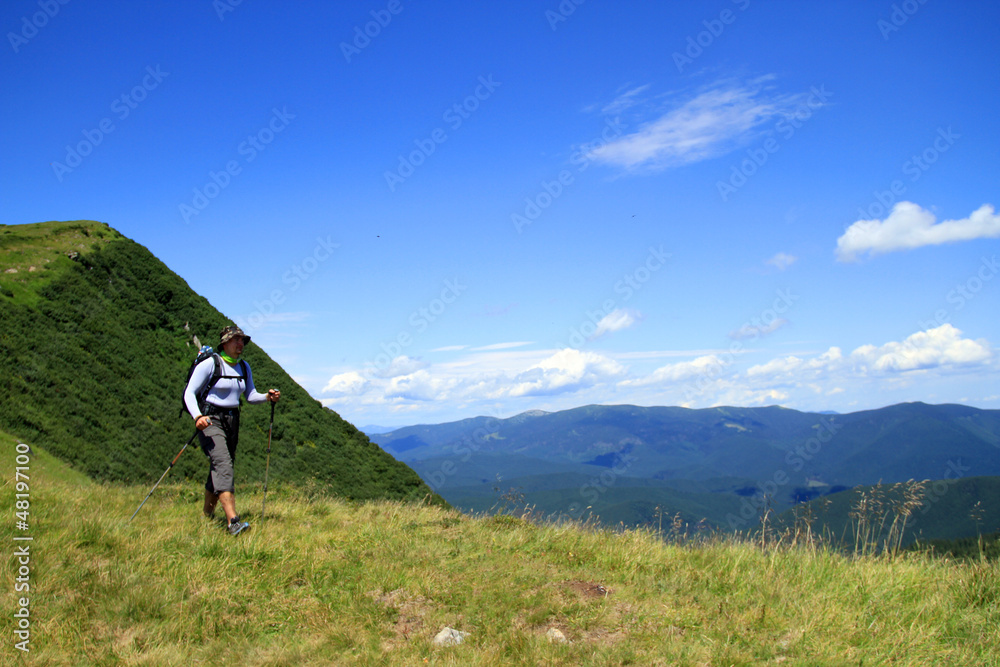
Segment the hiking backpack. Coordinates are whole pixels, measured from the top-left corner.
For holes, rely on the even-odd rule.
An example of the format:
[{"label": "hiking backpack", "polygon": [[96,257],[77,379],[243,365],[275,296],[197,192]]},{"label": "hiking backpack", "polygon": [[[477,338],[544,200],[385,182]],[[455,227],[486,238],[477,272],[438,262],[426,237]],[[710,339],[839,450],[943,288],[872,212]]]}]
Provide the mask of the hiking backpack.
[{"label": "hiking backpack", "polygon": [[211,346],[203,345],[188,370],[181,397],[181,407],[179,417],[186,413],[187,407],[184,401],[184,393],[196,366],[207,358],[212,357],[214,361],[214,366],[212,376],[202,389],[196,393],[197,405],[202,413],[205,399],[209,393],[221,377],[226,377],[230,379],[237,378],[246,380],[248,376],[248,370],[245,361],[241,359],[239,363],[243,376],[224,376],[221,357],[213,351]]}]

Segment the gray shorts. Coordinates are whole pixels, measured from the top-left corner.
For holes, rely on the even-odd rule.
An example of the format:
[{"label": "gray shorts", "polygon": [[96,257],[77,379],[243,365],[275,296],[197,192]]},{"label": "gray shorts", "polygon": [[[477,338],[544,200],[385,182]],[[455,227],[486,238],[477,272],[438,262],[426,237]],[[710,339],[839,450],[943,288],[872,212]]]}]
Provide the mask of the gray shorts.
[{"label": "gray shorts", "polygon": [[239,433],[239,411],[231,413],[216,414],[211,416],[211,424],[199,433],[201,446],[209,461],[210,468],[205,487],[209,493],[217,494],[225,492],[234,493],[234,465]]}]

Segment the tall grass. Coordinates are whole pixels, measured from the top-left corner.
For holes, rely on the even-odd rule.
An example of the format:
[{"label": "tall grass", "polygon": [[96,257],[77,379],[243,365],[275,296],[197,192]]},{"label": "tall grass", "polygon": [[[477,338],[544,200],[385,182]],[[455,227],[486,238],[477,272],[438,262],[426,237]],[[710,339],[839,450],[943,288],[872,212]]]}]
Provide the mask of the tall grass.
[{"label": "tall grass", "polygon": [[[30,663],[60,665],[343,665],[763,665],[1000,665],[1000,573],[995,563],[950,561],[917,554],[846,556],[802,534],[761,539],[701,534],[673,521],[668,539],[657,530],[613,530],[571,521],[545,521],[523,512],[472,518],[449,509],[386,501],[353,503],[269,481],[267,519],[258,521],[261,489],[239,488],[238,507],[254,526],[249,533],[232,539],[218,523],[200,516],[201,490],[193,485],[165,481],[130,525],[125,522],[149,488],[86,482],[40,454],[32,459],[32,634]],[[2,506],[13,507],[13,446],[4,438]],[[470,633],[462,645],[435,648],[430,639],[446,625]],[[13,609],[14,564],[6,557],[1,562],[5,609]],[[17,655],[9,631],[0,662],[12,664]],[[553,642],[545,633],[558,628],[569,642]]]}]

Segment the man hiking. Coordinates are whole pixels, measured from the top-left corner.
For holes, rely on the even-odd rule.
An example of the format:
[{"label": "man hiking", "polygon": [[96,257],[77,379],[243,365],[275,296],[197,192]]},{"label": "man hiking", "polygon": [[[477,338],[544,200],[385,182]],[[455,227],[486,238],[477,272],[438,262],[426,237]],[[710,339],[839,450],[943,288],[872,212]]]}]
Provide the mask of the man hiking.
[{"label": "man hiking", "polygon": [[227,326],[220,331],[219,353],[221,373],[216,377],[216,359],[214,355],[200,362],[193,370],[184,393],[184,403],[195,422],[202,448],[209,460],[209,472],[205,487],[204,514],[213,518],[216,505],[221,504],[226,517],[229,532],[235,536],[250,526],[236,512],[234,490],[234,464],[239,432],[240,402],[241,394],[251,405],[266,402],[277,403],[281,393],[276,389],[269,389],[265,395],[255,390],[249,364],[239,358],[250,339],[238,326]]}]

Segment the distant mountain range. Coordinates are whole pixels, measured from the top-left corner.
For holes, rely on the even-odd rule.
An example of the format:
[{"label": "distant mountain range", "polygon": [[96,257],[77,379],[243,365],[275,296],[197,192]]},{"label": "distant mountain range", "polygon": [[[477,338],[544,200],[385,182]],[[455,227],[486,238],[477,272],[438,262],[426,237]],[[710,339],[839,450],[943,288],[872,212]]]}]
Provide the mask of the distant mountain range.
[{"label": "distant mountain range", "polygon": [[389,427],[377,425],[368,425],[361,427],[358,429],[367,435],[382,434],[390,432],[400,427]]},{"label": "distant mountain range", "polygon": [[687,521],[739,528],[755,525],[764,495],[778,512],[800,502],[863,485],[977,476],[1000,476],[1000,412],[957,405],[930,405],[917,402],[846,414],[801,412],[779,407],[749,408],[723,407],[695,410],[677,407],[591,406],[551,413],[535,411],[504,419],[481,417],[443,424],[412,426],[369,437],[393,456],[408,463],[433,488],[454,505],[475,511],[487,511],[501,499],[520,496],[541,511],[578,517],[593,513],[606,523],[647,524],[678,513]]}]

